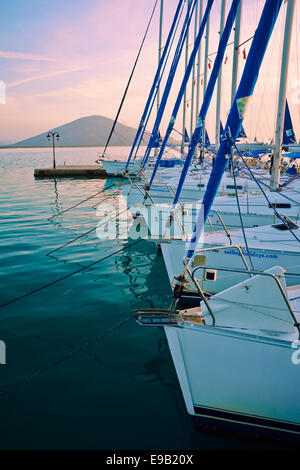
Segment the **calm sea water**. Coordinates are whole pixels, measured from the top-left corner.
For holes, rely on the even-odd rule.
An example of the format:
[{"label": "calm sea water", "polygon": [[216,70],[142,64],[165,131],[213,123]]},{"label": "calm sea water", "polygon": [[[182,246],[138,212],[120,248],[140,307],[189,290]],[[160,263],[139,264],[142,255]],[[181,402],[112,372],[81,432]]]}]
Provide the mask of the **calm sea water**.
[{"label": "calm sea water", "polygon": [[[140,328],[131,317],[132,309],[140,307],[168,307],[170,299],[170,288],[162,258],[154,243],[143,242],[67,279],[0,309],[0,339],[6,342],[8,364],[0,366],[0,449],[234,449],[269,448],[271,444],[203,434],[194,431],[186,411],[164,334],[160,328]],[[38,288],[128,245],[131,241],[99,240],[94,232],[48,257],[48,252],[94,227],[98,221],[94,205],[101,199],[102,195],[56,218],[48,218],[111,185],[112,180],[54,179],[34,180],[33,168],[51,165],[52,155],[49,149],[0,150],[0,215],[1,223],[0,246],[0,268],[1,304]],[[57,164],[93,163],[99,152],[95,148],[57,149]],[[112,155],[127,157],[128,148],[116,148],[109,150]]]}]

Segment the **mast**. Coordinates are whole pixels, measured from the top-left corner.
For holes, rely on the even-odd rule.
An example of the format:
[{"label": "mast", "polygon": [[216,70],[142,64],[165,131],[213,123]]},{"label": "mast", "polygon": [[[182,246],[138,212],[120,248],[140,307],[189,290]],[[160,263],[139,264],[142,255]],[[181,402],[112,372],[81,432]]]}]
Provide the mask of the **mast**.
[{"label": "mast", "polygon": [[166,41],[159,65],[156,72],[149,94],[138,128],[137,132],[132,145],[128,159],[126,165],[126,170],[130,163],[134,150],[136,147],[140,138],[141,138],[145,129],[145,125],[147,120],[147,115],[149,118],[149,112],[151,112],[151,104],[155,99],[155,93],[157,89],[157,85],[161,78],[161,74],[163,73],[164,69],[163,67],[166,62],[169,50],[170,50],[172,38],[176,29],[176,26],[178,23],[183,6],[183,0],[179,0],[179,1],[172,24]]},{"label": "mast", "polygon": [[175,206],[179,199],[180,195],[188,170],[196,148],[201,136],[204,132],[203,142],[205,142],[207,134],[205,127],[205,121],[206,117],[217,81],[227,45],[234,23],[238,6],[241,0],[232,0],[232,2],[227,18],[225,27],[221,36],[218,48],[210,78],[207,87],[197,121],[195,129],[191,137],[191,141],[179,181],[175,196],[173,202]]},{"label": "mast", "polygon": [[[200,86],[201,80],[200,76],[201,66],[201,44],[198,50],[197,65],[197,82],[196,101],[196,115],[197,117],[199,113],[200,99]],[[203,14],[203,0],[200,0],[199,9],[199,28],[200,28],[202,20]]]},{"label": "mast", "polygon": [[[244,0],[241,0],[238,10],[235,24],[234,45],[233,56],[232,77],[231,100],[231,106],[233,103],[237,88],[237,79],[239,60],[239,55],[240,33],[241,17],[242,5],[242,1]],[[234,160],[234,151],[232,148],[231,153],[232,160]],[[228,167],[228,168],[230,172],[231,163]]]},{"label": "mast", "polygon": [[178,39],[177,46],[173,58],[171,66],[162,97],[157,115],[155,121],[149,142],[143,158],[143,169],[147,162],[155,140],[157,137],[162,118],[167,102],[174,79],[175,75],[180,59],[186,37],[195,6],[196,0],[189,0],[185,17],[180,36]]},{"label": "mast", "polygon": [[279,93],[277,115],[277,121],[275,135],[275,146],[273,156],[273,162],[271,170],[271,178],[270,185],[274,190],[278,189],[280,181],[280,169],[282,149],[283,131],[285,111],[287,89],[288,67],[289,63],[292,28],[293,19],[295,7],[295,0],[288,0],[286,15],[284,38],[282,54],[280,86]]},{"label": "mast", "polygon": [[[206,34],[205,49],[204,68],[204,73],[203,92],[203,98],[204,98],[206,91],[207,85],[208,65],[208,50],[209,44],[210,24],[210,17],[209,17],[207,22],[206,29]],[[205,144],[205,124],[204,122],[202,135],[202,139],[203,147]]]},{"label": "mast", "polygon": [[[191,105],[190,124],[190,134],[191,136],[193,131],[194,111],[194,98],[195,92],[194,94],[195,86],[195,62],[193,66],[192,76],[192,80],[191,99]],[[195,15],[194,34],[194,45],[195,43],[197,34],[198,16],[198,2],[197,2],[195,10]]]},{"label": "mast", "polygon": [[239,53],[240,33],[241,15],[242,5],[242,1],[244,0],[241,0],[237,14],[235,25],[234,44],[233,60],[232,75],[232,79],[231,100],[231,105],[232,105],[236,93],[237,85],[237,77],[239,58]]},{"label": "mast", "polygon": [[[185,138],[186,118],[186,89],[185,89],[183,101],[183,112],[182,131],[182,137],[181,154],[181,158],[183,161],[184,157],[184,152]],[[188,62],[188,58],[189,38],[189,29],[188,29],[186,37],[185,59],[185,70],[186,72]],[[189,8],[190,4],[190,0],[188,0],[187,3],[187,8]]]},{"label": "mast", "polygon": [[[221,64],[217,85],[217,92],[216,113],[216,124],[215,145],[215,150],[217,151],[219,147],[220,137],[220,115],[221,101],[222,79],[222,66]],[[220,27],[219,35],[221,37],[224,29],[225,15],[226,0],[222,0],[221,6]]]},{"label": "mast", "polygon": [[[163,16],[163,12],[164,0],[161,0],[160,3],[160,14],[159,31],[159,35],[158,54],[158,68],[161,60],[162,48],[162,34]],[[157,114],[158,114],[160,103],[160,81],[158,81],[157,90]],[[155,156],[157,156],[158,150],[158,148],[156,148],[155,151]]]}]

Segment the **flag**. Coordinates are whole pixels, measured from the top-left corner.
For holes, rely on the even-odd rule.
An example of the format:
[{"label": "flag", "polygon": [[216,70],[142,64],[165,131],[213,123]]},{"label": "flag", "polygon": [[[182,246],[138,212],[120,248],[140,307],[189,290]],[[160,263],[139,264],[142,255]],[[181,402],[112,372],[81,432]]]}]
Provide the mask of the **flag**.
[{"label": "flag", "polygon": [[247,138],[247,136],[244,129],[243,125],[242,124],[240,131],[238,135],[238,138]]},{"label": "flag", "polygon": [[247,57],[245,47],[243,50],[243,57],[245,61]]},{"label": "flag", "polygon": [[209,62],[208,64],[208,68],[211,69],[211,63]]},{"label": "flag", "polygon": [[222,141],[222,136],[224,132],[224,130],[221,120],[220,123],[220,144]]},{"label": "flag", "polygon": [[186,128],[185,129],[184,142],[187,143],[191,142],[190,141]]},{"label": "flag", "polygon": [[201,79],[201,85],[203,85],[203,79]]},{"label": "flag", "polygon": [[210,140],[206,129],[205,132],[205,144],[208,146],[210,146]]},{"label": "flag", "polygon": [[228,57],[227,55],[224,62],[225,65],[227,63]]}]

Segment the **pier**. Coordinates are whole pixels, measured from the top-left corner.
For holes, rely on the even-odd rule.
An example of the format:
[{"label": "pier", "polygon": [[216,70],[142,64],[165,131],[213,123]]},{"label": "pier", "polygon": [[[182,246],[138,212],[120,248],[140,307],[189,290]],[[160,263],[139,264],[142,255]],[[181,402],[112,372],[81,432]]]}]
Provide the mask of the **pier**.
[{"label": "pier", "polygon": [[102,165],[64,165],[60,166],[44,168],[38,168],[34,170],[34,176],[37,178],[45,178],[49,177],[62,178],[78,177],[93,178],[106,178],[107,176],[106,172]]}]

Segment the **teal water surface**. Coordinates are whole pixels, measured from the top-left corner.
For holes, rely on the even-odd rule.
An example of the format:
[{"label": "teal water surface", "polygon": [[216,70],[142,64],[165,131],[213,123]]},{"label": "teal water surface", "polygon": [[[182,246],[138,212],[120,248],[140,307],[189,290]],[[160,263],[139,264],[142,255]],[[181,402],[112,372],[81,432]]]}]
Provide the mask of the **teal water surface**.
[{"label": "teal water surface", "polygon": [[[132,240],[98,240],[95,231],[49,256],[48,252],[96,226],[99,220],[94,205],[101,200],[101,195],[53,219],[48,218],[111,185],[112,180],[82,179],[50,179],[34,180],[33,168],[51,165],[52,153],[47,149],[0,150],[0,170],[1,174],[0,203],[1,234],[0,243],[0,266],[1,304],[47,284],[123,248],[124,251],[70,277],[0,309],[0,339],[6,342],[7,364],[0,367],[0,449],[232,449],[269,448],[271,444],[199,433],[194,430],[187,414],[164,334],[160,328],[140,328],[131,317],[132,310],[139,307],[168,307],[170,299],[170,287],[162,258],[155,244],[145,241],[127,249]],[[57,149],[57,163],[93,163],[98,154],[97,149]],[[114,148],[112,152],[125,158],[129,149]],[[107,190],[106,195],[115,191],[115,187]]]}]

